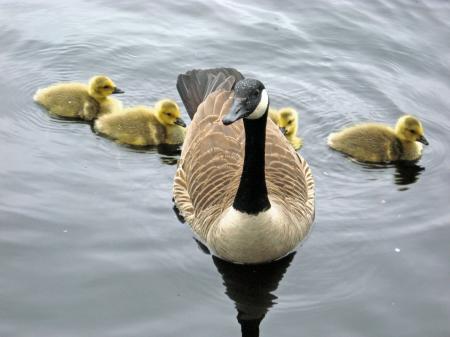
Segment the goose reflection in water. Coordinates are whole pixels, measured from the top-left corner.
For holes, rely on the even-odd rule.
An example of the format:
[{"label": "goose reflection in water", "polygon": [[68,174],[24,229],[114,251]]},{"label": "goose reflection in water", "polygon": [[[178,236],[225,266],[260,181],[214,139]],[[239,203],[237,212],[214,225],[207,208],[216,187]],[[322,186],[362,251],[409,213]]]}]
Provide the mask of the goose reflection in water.
[{"label": "goose reflection in water", "polygon": [[[279,284],[291,263],[296,253],[293,252],[283,258],[270,263],[251,265],[241,265],[228,262],[216,257],[212,255],[213,262],[222,277],[226,295],[235,303],[235,307],[237,311],[237,319],[241,327],[242,337],[259,337],[259,329],[261,322],[271,307],[276,304],[277,297],[273,294],[277,289]],[[194,238],[200,250],[206,254],[211,255],[209,249],[199,241]],[[185,223],[185,220],[174,204],[173,210],[178,219],[181,223]]]},{"label": "goose reflection in water", "polygon": [[277,288],[286,271],[293,259],[295,253],[292,253],[281,259],[271,263],[256,265],[239,265],[224,261],[214,256],[212,258],[215,265],[222,277],[226,295],[234,302],[237,312],[237,319],[241,327],[242,337],[258,337],[260,324],[269,310],[276,302],[277,297],[273,293]]}]

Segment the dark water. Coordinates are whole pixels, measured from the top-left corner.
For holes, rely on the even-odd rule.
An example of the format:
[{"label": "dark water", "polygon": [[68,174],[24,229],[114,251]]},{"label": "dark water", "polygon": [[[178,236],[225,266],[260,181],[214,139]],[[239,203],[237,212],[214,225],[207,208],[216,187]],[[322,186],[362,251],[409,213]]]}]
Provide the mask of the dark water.
[{"label": "dark water", "polygon": [[[442,0],[342,1],[254,1],[246,4],[236,1],[91,1],[18,1],[0,0],[0,221],[0,336],[241,336],[256,336],[258,328],[261,336],[415,336],[450,337],[450,150],[450,2]],[[128,93],[122,97],[125,104],[149,104],[165,96],[179,99],[175,87],[176,75],[193,67],[235,66],[248,76],[257,77],[268,87],[274,106],[292,105],[300,111],[300,132],[305,144],[301,152],[313,168],[317,191],[316,220],[311,235],[295,255],[269,266],[250,269],[226,264],[200,251],[187,226],[180,223],[172,211],[171,186],[177,157],[148,150],[125,148],[93,134],[89,125],[50,117],[31,100],[35,90],[50,83],[69,80],[86,81],[92,74],[107,73]],[[351,122],[371,120],[393,123],[405,112],[418,116],[423,122],[430,144],[418,164],[406,167],[370,167],[353,162],[328,149],[324,141],[329,132]]]}]

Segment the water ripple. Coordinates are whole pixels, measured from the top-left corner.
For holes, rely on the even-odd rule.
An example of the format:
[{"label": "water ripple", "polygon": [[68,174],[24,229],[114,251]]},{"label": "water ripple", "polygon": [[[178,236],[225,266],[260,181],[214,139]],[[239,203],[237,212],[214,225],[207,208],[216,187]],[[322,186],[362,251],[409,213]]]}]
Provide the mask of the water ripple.
[{"label": "water ripple", "polygon": [[[8,335],[134,335],[212,335],[220,330],[226,335],[236,335],[244,315],[240,312],[236,323],[234,307],[240,311],[248,299],[256,300],[256,313],[280,312],[262,325],[265,335],[289,334],[289,324],[318,336],[331,334],[319,328],[326,314],[337,335],[429,334],[434,325],[444,327],[448,316],[443,314],[449,303],[435,300],[449,287],[443,275],[448,271],[448,249],[440,244],[440,229],[448,227],[450,102],[449,2],[441,1],[377,0],[363,3],[354,1],[280,2],[269,0],[243,3],[235,0],[167,2],[93,0],[64,2],[23,0],[19,3],[8,0],[2,4],[0,31],[1,98],[0,135],[2,160],[0,190],[2,278],[0,287],[5,318],[0,319],[0,326],[8,326]],[[308,161],[315,177],[317,197],[316,221],[310,236],[274,282],[264,279],[268,288],[247,285],[240,276],[199,250],[187,225],[179,224],[172,210],[172,182],[180,149],[126,147],[94,134],[90,124],[54,118],[31,100],[36,89],[61,81],[87,82],[93,74],[105,73],[127,92],[121,98],[126,106],[138,104],[152,105],[163,97],[173,98],[182,106],[175,87],[177,75],[190,68],[232,66],[266,83],[274,107],[291,106],[299,110],[299,133],[305,144],[300,152]],[[375,121],[393,125],[404,112],[420,117],[430,143],[419,162],[405,166],[360,164],[328,148],[325,140],[329,133],[356,122]],[[394,298],[405,302],[395,312],[386,308]],[[369,332],[373,316],[385,322]],[[407,312],[406,308],[424,308],[420,314]],[[410,252],[403,254],[403,246],[409,244]]]}]

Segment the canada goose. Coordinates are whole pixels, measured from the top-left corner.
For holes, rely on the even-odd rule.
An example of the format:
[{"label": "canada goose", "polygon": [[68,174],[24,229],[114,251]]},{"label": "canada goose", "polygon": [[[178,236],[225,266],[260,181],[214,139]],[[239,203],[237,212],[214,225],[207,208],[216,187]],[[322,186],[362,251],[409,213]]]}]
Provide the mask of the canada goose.
[{"label": "canada goose", "polygon": [[360,124],[346,128],[339,132],[330,134],[328,138],[328,145],[332,148],[351,156],[358,160],[366,162],[387,162],[401,160],[416,160],[420,158],[422,151],[422,144],[428,145],[428,142],[424,136],[424,130],[420,121],[416,118],[410,115],[406,115],[399,118],[394,129],[387,125],[372,123]]},{"label": "canada goose", "polygon": [[269,110],[269,115],[273,121],[277,124],[281,131],[285,136],[294,148],[295,150],[299,150],[302,146],[303,142],[301,138],[297,137],[298,123],[298,114],[296,110],[289,107],[285,107],[278,110]]},{"label": "canada goose", "polygon": [[121,89],[117,88],[113,81],[109,78],[105,76],[93,76],[90,80],[88,85],[80,83],[65,83],[55,84],[37,91],[33,98],[37,102],[45,107],[46,109],[55,114],[63,117],[80,118],[86,120],[92,120],[100,115],[117,111],[122,110],[122,102],[114,98],[108,97],[112,94],[116,94],[125,93]]},{"label": "canada goose", "polygon": [[174,101],[167,99],[158,101],[155,107],[138,106],[122,110],[122,111],[104,115],[98,118],[94,125],[96,131],[118,141],[120,143],[138,146],[166,144],[182,144],[185,134],[185,123],[180,117],[180,111],[178,106]]},{"label": "canada goose", "polygon": [[309,167],[304,159],[298,155],[273,122],[267,123],[269,100],[266,88],[259,80],[245,78],[235,69],[219,68],[206,70],[192,70],[178,77],[177,88],[192,120],[187,132],[175,178],[173,190],[175,204],[196,235],[218,257],[236,263],[261,263],[276,260],[290,253],[306,235],[314,218],[314,183]]}]

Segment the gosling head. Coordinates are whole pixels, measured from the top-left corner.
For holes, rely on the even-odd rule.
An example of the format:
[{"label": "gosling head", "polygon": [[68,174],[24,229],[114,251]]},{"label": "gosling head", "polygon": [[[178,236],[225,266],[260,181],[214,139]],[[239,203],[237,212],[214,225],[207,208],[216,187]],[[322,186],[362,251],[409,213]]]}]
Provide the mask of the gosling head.
[{"label": "gosling head", "polygon": [[292,108],[287,107],[279,110],[278,123],[278,125],[281,131],[286,137],[295,136],[297,132],[298,124],[297,126],[298,115],[296,111]]},{"label": "gosling head", "polygon": [[120,94],[125,92],[118,88],[110,78],[106,76],[101,75],[99,76],[95,76],[90,79],[89,84],[89,92],[92,96],[100,98],[105,98],[112,94]]},{"label": "gosling head", "polygon": [[418,119],[410,115],[406,115],[399,118],[396,125],[395,129],[397,136],[401,139],[412,142],[416,141],[427,145],[429,144],[427,140],[424,136],[424,130],[421,123]]},{"label": "gosling head", "polygon": [[178,125],[183,127],[187,127],[185,123],[180,117],[181,114],[178,105],[173,101],[169,99],[159,100],[155,106],[156,116],[160,123],[166,126]]},{"label": "gosling head", "polygon": [[264,86],[260,81],[253,79],[244,79],[237,82],[234,88],[234,92],[233,103],[228,114],[221,120],[225,125],[229,125],[242,118],[253,120],[259,119],[267,113],[269,106],[269,99],[267,91]]}]

